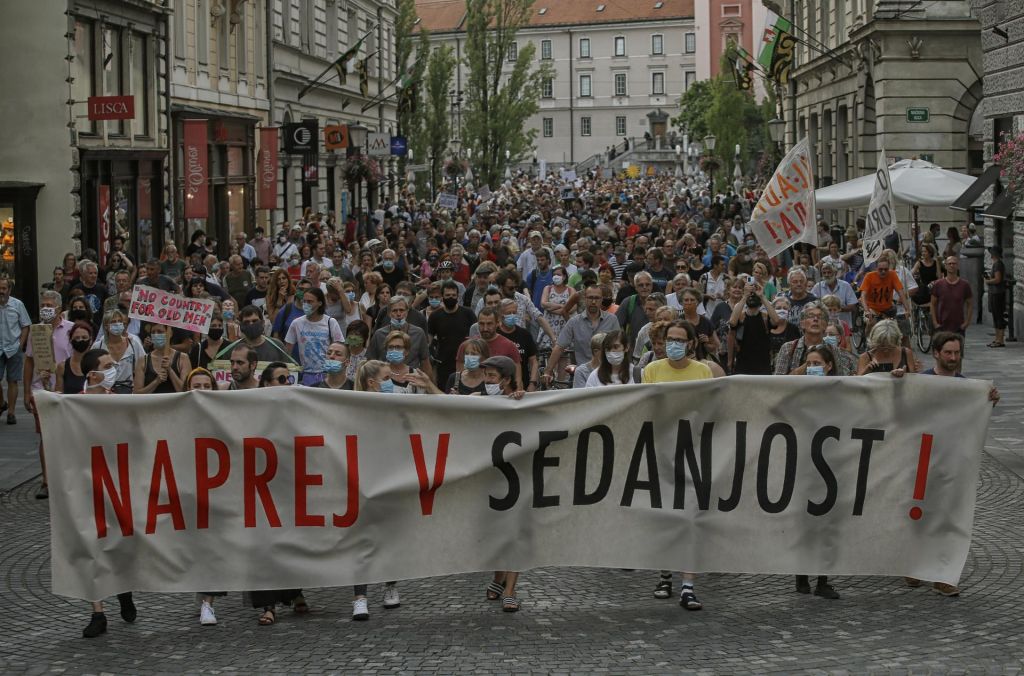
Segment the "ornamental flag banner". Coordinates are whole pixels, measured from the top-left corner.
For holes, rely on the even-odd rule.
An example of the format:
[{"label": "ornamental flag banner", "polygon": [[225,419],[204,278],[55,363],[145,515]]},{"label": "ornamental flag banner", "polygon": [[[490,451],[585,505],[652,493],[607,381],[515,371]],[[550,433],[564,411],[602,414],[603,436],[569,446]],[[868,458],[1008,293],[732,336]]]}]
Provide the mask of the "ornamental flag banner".
[{"label": "ornamental flag banner", "polygon": [[469,572],[573,566],[740,573],[908,576],[956,584],[970,548],[980,458],[991,413],[987,382],[939,376],[870,377],[739,376],[686,383],[623,386],[527,394],[520,402],[504,397],[397,395],[292,387],[234,391],[198,391],[133,397],[36,393],[45,446],[63,450],[47,457],[50,492],[53,592],[66,596],[96,600],[124,591],[250,590],[341,586]]},{"label": "ornamental flag banner", "polygon": [[183,123],[184,189],[184,215],[186,219],[199,219],[208,218],[209,212],[208,122],[206,119],[186,119]]},{"label": "ornamental flag banner", "polygon": [[278,162],[279,140],[278,127],[263,127],[259,129],[260,135],[260,149],[257,156],[258,174],[257,189],[258,200],[257,209],[276,209],[278,193]]},{"label": "ornamental flag banner", "polygon": [[806,136],[790,150],[778,167],[752,211],[750,225],[757,241],[771,258],[798,242],[807,242],[817,247],[818,242],[815,218],[815,202],[813,156]]},{"label": "ornamental flag banner", "polygon": [[884,238],[890,233],[895,231],[897,227],[892,188],[886,155],[883,147],[880,153],[872,196],[866,218],[865,232],[863,236],[864,266],[869,265],[878,259],[884,245]]}]

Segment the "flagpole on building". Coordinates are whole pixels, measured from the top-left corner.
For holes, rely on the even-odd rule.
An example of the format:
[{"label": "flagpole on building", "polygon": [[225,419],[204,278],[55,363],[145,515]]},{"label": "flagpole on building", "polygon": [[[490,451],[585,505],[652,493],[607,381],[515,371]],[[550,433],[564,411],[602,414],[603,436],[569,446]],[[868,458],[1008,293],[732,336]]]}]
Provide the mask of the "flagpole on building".
[{"label": "flagpole on building", "polygon": [[327,73],[336,67],[342,62],[352,49],[357,49],[361,44],[374,30],[375,26],[371,26],[359,39],[352,48],[346,51],[329,65],[315,78],[308,82],[297,95],[297,99],[301,99],[311,90],[322,84],[320,81]]}]

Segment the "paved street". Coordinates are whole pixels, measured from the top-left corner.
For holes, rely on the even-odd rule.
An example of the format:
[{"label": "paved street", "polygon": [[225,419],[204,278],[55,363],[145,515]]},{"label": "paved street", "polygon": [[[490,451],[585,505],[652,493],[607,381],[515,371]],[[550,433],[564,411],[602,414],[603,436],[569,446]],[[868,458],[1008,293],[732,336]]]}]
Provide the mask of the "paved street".
[{"label": "paved street", "polygon": [[[217,601],[218,627],[200,627],[193,596],[180,594],[139,594],[139,621],[126,626],[112,609],[108,635],[89,642],[80,636],[89,614],[85,604],[50,595],[47,503],[34,500],[36,480],[0,495],[0,571],[6,615],[0,637],[0,673],[225,673],[534,672],[683,673],[1020,673],[1024,668],[1024,442],[1024,345],[1012,342],[1004,351],[983,348],[990,339],[987,327],[973,327],[964,368],[968,375],[995,379],[1004,398],[994,415],[980,477],[974,542],[962,580],[963,596],[951,599],[886,578],[834,578],[843,600],[832,602],[794,593],[790,577],[706,575],[697,583],[706,610],[687,614],[675,602],[652,599],[653,573],[587,569],[545,569],[526,572],[520,585],[523,611],[511,616],[484,599],[485,574],[465,575],[400,583],[402,608],[383,611],[380,587],[370,587],[371,621],[351,623],[348,590],[307,590],[313,613],[303,617],[284,611],[275,627],[258,627],[255,611],[242,607],[238,593]],[[0,446],[5,457],[29,454],[31,419],[26,415],[15,429],[0,428]]]}]

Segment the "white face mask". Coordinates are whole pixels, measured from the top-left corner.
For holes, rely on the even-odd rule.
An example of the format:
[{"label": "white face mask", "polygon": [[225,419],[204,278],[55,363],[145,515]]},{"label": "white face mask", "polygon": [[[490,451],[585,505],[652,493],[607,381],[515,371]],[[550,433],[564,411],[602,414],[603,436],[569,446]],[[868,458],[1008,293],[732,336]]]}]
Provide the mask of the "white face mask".
[{"label": "white face mask", "polygon": [[103,378],[100,384],[103,388],[108,390],[112,388],[116,380],[117,371],[116,367],[112,366],[102,371]]},{"label": "white face mask", "polygon": [[491,396],[498,395],[502,394],[502,389],[500,384],[487,383],[485,386],[486,393]]},{"label": "white face mask", "polygon": [[51,307],[41,307],[40,310],[40,320],[44,323],[48,323],[53,321],[56,316],[56,309]]},{"label": "white face mask", "polygon": [[616,366],[620,365],[624,359],[624,352],[620,351],[610,351],[606,353],[606,355],[608,361],[611,365]]},{"label": "white face mask", "polygon": [[557,286],[562,284],[565,278],[561,275],[554,275],[552,279],[553,284]]}]

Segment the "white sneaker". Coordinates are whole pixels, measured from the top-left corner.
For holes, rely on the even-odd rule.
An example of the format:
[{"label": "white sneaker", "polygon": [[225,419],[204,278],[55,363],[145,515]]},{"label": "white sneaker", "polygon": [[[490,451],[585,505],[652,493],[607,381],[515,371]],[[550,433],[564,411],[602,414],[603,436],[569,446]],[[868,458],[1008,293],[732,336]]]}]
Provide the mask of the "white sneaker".
[{"label": "white sneaker", "polygon": [[368,604],[365,597],[353,601],[353,614],[352,619],[355,621],[364,621],[369,619]]},{"label": "white sneaker", "polygon": [[217,621],[213,608],[209,603],[204,601],[201,606],[200,619],[200,624],[205,626],[216,625]]},{"label": "white sneaker", "polygon": [[385,584],[383,605],[385,609],[392,609],[400,606],[400,597],[395,583],[388,584]]}]

